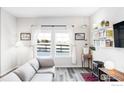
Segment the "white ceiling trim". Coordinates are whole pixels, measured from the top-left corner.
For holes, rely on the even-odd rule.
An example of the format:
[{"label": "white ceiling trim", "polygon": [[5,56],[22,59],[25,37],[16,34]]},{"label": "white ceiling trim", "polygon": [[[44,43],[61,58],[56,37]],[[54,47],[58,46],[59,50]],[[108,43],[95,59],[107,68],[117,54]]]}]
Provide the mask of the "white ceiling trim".
[{"label": "white ceiling trim", "polygon": [[56,17],[61,16],[59,17],[66,16],[89,16],[96,12],[99,8],[97,7],[6,7],[2,8],[4,9],[13,15],[17,17]]}]

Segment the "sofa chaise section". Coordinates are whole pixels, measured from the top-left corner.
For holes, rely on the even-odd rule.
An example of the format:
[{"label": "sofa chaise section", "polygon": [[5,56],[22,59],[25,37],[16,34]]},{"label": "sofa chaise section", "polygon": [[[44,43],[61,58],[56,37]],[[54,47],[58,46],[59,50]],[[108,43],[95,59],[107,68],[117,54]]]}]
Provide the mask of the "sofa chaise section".
[{"label": "sofa chaise section", "polygon": [[52,81],[53,79],[53,75],[50,73],[39,73],[41,74],[38,73],[36,74],[35,74],[31,81]]}]

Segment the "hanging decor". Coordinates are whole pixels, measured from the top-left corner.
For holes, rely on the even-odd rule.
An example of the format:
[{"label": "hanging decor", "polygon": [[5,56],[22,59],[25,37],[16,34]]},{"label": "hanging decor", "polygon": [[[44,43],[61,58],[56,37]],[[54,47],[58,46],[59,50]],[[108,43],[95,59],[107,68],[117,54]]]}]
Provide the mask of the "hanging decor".
[{"label": "hanging decor", "polygon": [[75,33],[75,40],[85,40],[85,33]]},{"label": "hanging decor", "polygon": [[28,41],[31,40],[31,33],[20,33],[20,40]]}]

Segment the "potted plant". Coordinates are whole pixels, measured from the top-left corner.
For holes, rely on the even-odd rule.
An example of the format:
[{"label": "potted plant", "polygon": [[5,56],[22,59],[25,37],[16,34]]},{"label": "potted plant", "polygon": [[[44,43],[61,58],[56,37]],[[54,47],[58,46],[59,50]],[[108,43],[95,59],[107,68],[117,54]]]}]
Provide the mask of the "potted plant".
[{"label": "potted plant", "polygon": [[90,46],[90,49],[94,51],[97,49],[93,46]]}]

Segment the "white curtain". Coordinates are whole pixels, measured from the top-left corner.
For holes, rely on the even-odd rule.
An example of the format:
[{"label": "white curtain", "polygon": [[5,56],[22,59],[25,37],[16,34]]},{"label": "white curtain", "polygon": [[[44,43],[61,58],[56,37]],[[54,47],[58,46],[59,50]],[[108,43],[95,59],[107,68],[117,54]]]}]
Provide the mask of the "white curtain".
[{"label": "white curtain", "polygon": [[72,29],[68,31],[70,31],[71,46],[71,52],[72,64],[77,64],[76,57],[76,48],[75,37],[74,26],[69,27]]},{"label": "white curtain", "polygon": [[37,36],[41,31],[41,27],[36,26],[32,26],[31,29],[31,45],[33,54],[33,58],[35,58],[37,55],[37,50],[36,52],[37,48],[36,49],[37,45],[36,47],[37,44]]}]

